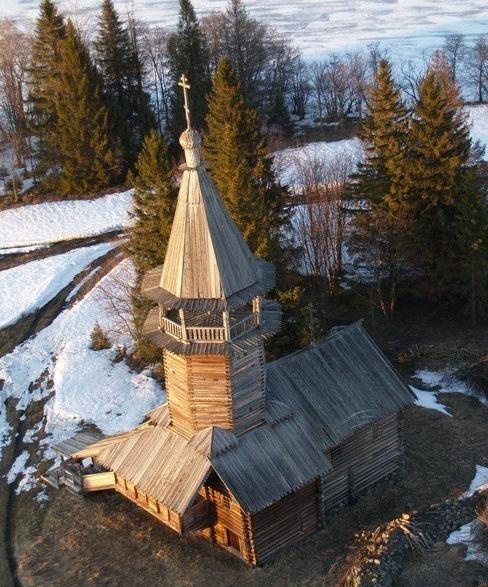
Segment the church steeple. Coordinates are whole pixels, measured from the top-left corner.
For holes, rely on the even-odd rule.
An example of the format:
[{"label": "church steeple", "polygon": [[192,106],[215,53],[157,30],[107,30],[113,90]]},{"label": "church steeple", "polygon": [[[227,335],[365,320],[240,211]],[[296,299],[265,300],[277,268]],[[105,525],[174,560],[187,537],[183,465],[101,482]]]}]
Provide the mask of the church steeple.
[{"label": "church steeple", "polygon": [[262,294],[274,286],[274,267],[254,257],[226,208],[201,158],[201,137],[192,127],[186,91],[190,86],[183,75],[180,84],[184,91],[187,128],[180,137],[186,160],[164,266],[156,268],[145,276],[142,289],[145,296],[158,304],[158,308],[151,311],[144,327],[144,334],[164,350],[165,378],[170,413],[174,427],[186,436],[209,426],[217,426],[240,433],[263,421],[265,396],[265,377],[263,340],[279,330],[281,313],[278,305],[262,299]]}]

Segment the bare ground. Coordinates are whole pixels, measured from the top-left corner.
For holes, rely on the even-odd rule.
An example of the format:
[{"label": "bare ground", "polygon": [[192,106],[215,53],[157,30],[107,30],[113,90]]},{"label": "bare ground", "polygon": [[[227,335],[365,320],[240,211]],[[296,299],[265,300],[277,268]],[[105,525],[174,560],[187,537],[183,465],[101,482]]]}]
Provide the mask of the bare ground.
[{"label": "bare ground", "polygon": [[[49,503],[41,510],[27,504],[28,496],[22,496],[22,507],[17,506],[16,557],[20,582],[26,586],[79,587],[87,585],[222,585],[323,585],[328,570],[335,560],[344,553],[357,530],[459,495],[465,490],[473,476],[476,463],[488,465],[488,410],[475,399],[456,394],[442,395],[442,400],[452,411],[454,418],[412,406],[404,412],[404,431],[406,446],[406,467],[404,476],[382,483],[362,497],[356,503],[329,516],[325,528],[297,545],[286,548],[269,564],[259,569],[252,569],[198,537],[179,537],[133,505],[115,494],[110,493],[81,498],[64,491],[52,491]],[[414,585],[470,585],[480,576],[488,576],[479,564],[462,562],[462,548],[443,546],[422,559],[413,557],[398,584],[407,587]],[[435,578],[436,568],[443,560],[454,560],[458,570],[452,577],[466,576],[466,583],[416,583],[427,565]]]}]

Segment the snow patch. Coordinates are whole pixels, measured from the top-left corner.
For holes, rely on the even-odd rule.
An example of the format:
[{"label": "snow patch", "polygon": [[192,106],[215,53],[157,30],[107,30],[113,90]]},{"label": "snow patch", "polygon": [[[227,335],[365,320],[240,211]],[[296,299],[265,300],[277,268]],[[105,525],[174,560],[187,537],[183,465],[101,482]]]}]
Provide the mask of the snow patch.
[{"label": "snow patch", "polygon": [[108,195],[91,200],[75,200],[44,203],[0,211],[0,254],[9,249],[13,248],[34,246],[76,238],[89,237],[124,228],[131,224],[130,211],[132,207],[132,190]]},{"label": "snow patch", "polygon": [[471,482],[468,490],[463,494],[462,498],[467,498],[472,496],[476,493],[488,489],[488,468],[480,465],[476,465],[476,469],[475,476]]},{"label": "snow patch", "polygon": [[20,474],[25,470],[25,466],[30,456],[29,452],[25,449],[16,459],[12,465],[7,475],[7,481],[10,485],[15,481]]},{"label": "snow patch", "polygon": [[451,533],[446,540],[447,544],[463,544],[467,546],[467,551],[464,560],[469,561],[475,561],[488,566],[488,554],[484,546],[479,543],[479,534],[482,529],[481,524],[478,520],[473,520],[473,521],[462,526],[457,530]]},{"label": "snow patch", "polygon": [[59,255],[53,256],[23,264],[7,270],[0,271],[0,329],[13,324],[23,316],[29,314],[45,305],[52,299],[65,287],[88,265],[115,247],[111,242],[78,249]]},{"label": "snow patch", "polygon": [[[105,434],[112,434],[132,428],[141,422],[148,411],[162,403],[164,396],[159,384],[146,373],[135,373],[122,361],[114,364],[115,350],[94,351],[90,349],[90,335],[97,321],[104,330],[110,330],[114,320],[107,311],[106,303],[100,296],[101,288],[109,285],[114,276],[133,278],[134,272],[129,261],[125,260],[104,277],[86,297],[61,313],[49,326],[0,359],[0,376],[5,382],[0,393],[0,448],[11,440],[11,430],[6,419],[5,401],[9,396],[18,399],[17,410],[25,409],[30,402],[44,399],[53,394],[45,406],[45,429],[48,437],[40,443],[47,450],[50,445],[60,442],[77,432],[85,421],[93,423]],[[43,379],[44,383],[29,391],[30,383]],[[130,339],[120,341],[130,344]],[[52,386],[46,384],[48,380],[53,382]]]},{"label": "snow patch", "polygon": [[297,190],[300,186],[297,180],[297,175],[300,164],[309,161],[319,160],[331,163],[339,158],[344,157],[351,161],[355,165],[363,159],[363,149],[361,140],[356,138],[330,142],[314,142],[298,147],[289,148],[284,150],[274,152],[274,167],[281,182]]},{"label": "snow patch", "polygon": [[441,371],[433,371],[426,369],[421,369],[414,372],[414,377],[418,378],[423,384],[429,388],[434,390],[439,393],[460,393],[477,399],[483,404],[488,406],[488,399],[481,395],[475,393],[468,384],[454,377],[451,369],[445,369]]},{"label": "snow patch", "polygon": [[449,413],[446,406],[438,401],[437,396],[435,392],[421,390],[410,385],[411,390],[413,391],[416,396],[415,404],[421,407],[438,411],[448,416],[452,417],[452,414]]},{"label": "snow patch", "polygon": [[[478,141],[487,148],[488,144],[488,105],[482,105],[478,106],[472,106],[465,108],[468,115],[468,119],[471,125],[471,136],[474,141]],[[488,147],[484,154],[484,159],[488,162]]]}]

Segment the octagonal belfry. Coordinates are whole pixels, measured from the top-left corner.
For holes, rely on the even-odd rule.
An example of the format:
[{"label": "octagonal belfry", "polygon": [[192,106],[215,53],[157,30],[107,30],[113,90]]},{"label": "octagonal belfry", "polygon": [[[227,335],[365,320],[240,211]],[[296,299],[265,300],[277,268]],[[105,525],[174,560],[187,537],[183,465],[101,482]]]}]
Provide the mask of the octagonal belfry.
[{"label": "octagonal belfry", "polygon": [[143,329],[144,335],[163,350],[167,396],[172,427],[186,437],[212,425],[241,434],[264,422],[266,379],[263,340],[280,330],[281,306],[262,297],[275,284],[274,266],[254,257],[224,205],[210,176],[201,160],[200,149],[201,140],[198,132],[188,127],[180,138],[186,161],[164,265],[148,272],[143,281],[142,293],[157,305],[149,314]]}]

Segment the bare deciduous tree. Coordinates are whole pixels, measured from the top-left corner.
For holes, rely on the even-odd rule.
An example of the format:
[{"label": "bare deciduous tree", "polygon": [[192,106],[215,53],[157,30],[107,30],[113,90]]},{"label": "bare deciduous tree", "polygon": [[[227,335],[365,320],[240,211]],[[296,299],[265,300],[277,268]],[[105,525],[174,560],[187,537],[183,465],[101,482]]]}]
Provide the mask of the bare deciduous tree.
[{"label": "bare deciduous tree", "polygon": [[480,36],[477,40],[474,45],[469,51],[467,57],[467,82],[475,89],[478,101],[482,103],[484,102],[488,93],[488,37],[484,36]]},{"label": "bare deciduous tree", "polygon": [[0,108],[5,122],[3,128],[6,141],[12,146],[18,164],[24,163],[28,152],[27,128],[25,107],[26,73],[29,61],[30,49],[30,37],[20,30],[12,20],[3,18],[0,22]]},{"label": "bare deciduous tree", "polygon": [[133,290],[134,272],[132,264],[127,261],[122,261],[118,268],[112,272],[99,283],[97,287],[98,291],[97,295],[99,300],[103,304],[110,319],[110,326],[106,328],[107,332],[115,337],[130,336],[135,340],[138,336],[134,325],[133,302]]},{"label": "bare deciduous tree", "polygon": [[305,157],[296,157],[293,164],[296,171],[295,184],[302,194],[303,204],[297,207],[294,218],[295,239],[301,250],[301,266],[310,274],[320,279],[324,279],[329,292],[333,294],[342,271],[347,212],[343,199],[343,190],[354,167],[353,159],[345,154],[340,154],[331,160],[317,153],[313,153]]},{"label": "bare deciduous tree", "polygon": [[466,56],[466,48],[464,35],[460,34],[450,34],[445,37],[445,42],[443,48],[449,68],[451,72],[452,78],[454,81],[458,81],[459,66],[462,64]]}]

